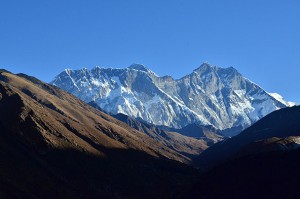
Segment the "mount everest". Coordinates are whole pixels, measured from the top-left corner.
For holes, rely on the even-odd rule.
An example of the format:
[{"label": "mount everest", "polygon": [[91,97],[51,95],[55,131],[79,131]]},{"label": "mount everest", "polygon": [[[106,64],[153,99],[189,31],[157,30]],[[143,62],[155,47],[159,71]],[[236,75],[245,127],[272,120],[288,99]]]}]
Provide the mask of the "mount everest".
[{"label": "mount everest", "polygon": [[86,102],[94,101],[100,108],[109,113],[113,114],[122,113],[136,118],[140,118],[156,125],[162,125],[174,128],[181,128],[193,123],[204,125],[211,125],[218,129],[223,130],[231,128],[236,128],[243,129],[249,126],[266,115],[278,109],[292,105],[277,94],[270,94],[257,85],[241,75],[234,67],[224,68],[213,66],[207,63],[203,63],[200,67],[196,69],[190,74],[179,79],[175,79],[170,76],[164,76],[160,77],[144,66],[139,64],[134,64],[124,69],[103,68],[97,67],[90,70],[84,68],[80,70],[73,70],[67,69],[59,74],[51,83],[74,95]]}]

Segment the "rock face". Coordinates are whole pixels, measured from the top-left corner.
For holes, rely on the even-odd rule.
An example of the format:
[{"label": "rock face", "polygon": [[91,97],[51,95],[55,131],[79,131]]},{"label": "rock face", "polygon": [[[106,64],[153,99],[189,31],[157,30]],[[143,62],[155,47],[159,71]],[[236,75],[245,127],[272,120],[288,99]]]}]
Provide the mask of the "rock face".
[{"label": "rock face", "polygon": [[181,128],[193,123],[204,125],[211,125],[218,129],[222,130],[234,127],[243,129],[249,126],[264,116],[275,110],[288,106],[289,104],[281,99],[278,99],[265,91],[260,87],[242,76],[235,68],[221,68],[205,63],[190,74],[176,80],[169,76],[160,77],[142,65],[135,64],[125,69],[117,69],[96,67],[91,70],[84,69],[80,70],[66,70],[59,74],[51,83],[74,95],[87,102],[95,101],[101,109],[112,114],[122,113],[137,118],[141,118],[146,121],[158,125],[162,125],[177,128]]}]

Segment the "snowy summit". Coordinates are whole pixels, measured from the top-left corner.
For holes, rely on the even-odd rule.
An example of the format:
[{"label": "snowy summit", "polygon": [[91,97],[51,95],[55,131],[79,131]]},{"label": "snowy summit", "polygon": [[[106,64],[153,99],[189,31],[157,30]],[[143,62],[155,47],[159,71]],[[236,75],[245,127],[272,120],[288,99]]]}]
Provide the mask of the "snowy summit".
[{"label": "snowy summit", "polygon": [[147,121],[157,125],[164,125],[177,128],[183,127],[192,123],[211,125],[221,130],[234,127],[244,129],[266,115],[275,110],[292,105],[277,95],[268,93],[260,87],[241,75],[234,67],[224,68],[213,66],[207,63],[203,63],[200,67],[195,70],[190,74],[183,77],[181,79],[175,80],[169,76],[160,77],[143,65],[139,64],[134,64],[127,68],[123,69],[102,68],[96,67],[91,70],[71,70],[64,71],[55,78],[51,83],[73,94],[86,102],[94,101],[104,110],[113,114],[122,113],[134,117],[139,117]]}]

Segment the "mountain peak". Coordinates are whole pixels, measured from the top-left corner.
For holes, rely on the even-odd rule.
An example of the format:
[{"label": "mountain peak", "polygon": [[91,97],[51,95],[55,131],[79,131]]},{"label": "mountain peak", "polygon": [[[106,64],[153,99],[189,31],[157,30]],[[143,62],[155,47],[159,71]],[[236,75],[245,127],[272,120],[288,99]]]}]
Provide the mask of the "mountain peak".
[{"label": "mountain peak", "polygon": [[67,73],[69,76],[72,72],[72,69],[68,68],[64,70],[66,74]]},{"label": "mountain peak", "polygon": [[158,75],[146,67],[142,64],[133,64],[129,66],[128,69],[133,69],[139,71],[145,72],[149,74],[151,74],[155,76],[159,76]]},{"label": "mountain peak", "polygon": [[214,69],[213,68],[213,67],[210,63],[206,62],[202,63],[199,67],[194,70],[195,72],[200,71],[206,71]]},{"label": "mountain peak", "polygon": [[238,73],[237,69],[232,66],[229,67],[224,69],[225,71],[233,73]]},{"label": "mountain peak", "polygon": [[209,63],[208,62],[204,62],[204,63],[199,66],[199,67],[194,70],[194,72],[202,72],[213,71],[213,70],[217,71],[221,71],[225,73],[238,73],[238,71],[233,67],[232,66],[225,68],[214,66],[213,66]]},{"label": "mountain peak", "polygon": [[[192,123],[197,123],[207,125],[211,125],[218,129],[225,129],[233,127],[247,127],[255,122],[259,119],[273,111],[286,106],[281,100],[272,97],[261,88],[238,73],[233,67],[225,68],[220,68],[205,62],[191,74],[177,80],[173,79],[169,76],[158,77],[156,74],[141,64],[133,64],[125,69],[103,69],[100,74],[93,72],[87,75],[78,72],[70,77],[64,74],[60,77],[56,78],[52,83],[75,95],[86,102],[95,101],[104,111],[114,114],[123,113],[136,118],[140,117],[144,120],[157,125],[163,125],[177,128],[181,128]],[[256,104],[257,100],[261,100],[261,104]]]},{"label": "mountain peak", "polygon": [[142,64],[133,64],[131,65],[127,68],[132,69],[133,69],[146,72],[149,72],[150,70]]},{"label": "mountain peak", "polygon": [[219,75],[224,75],[222,76],[226,75],[224,76],[233,75],[240,75],[240,74],[236,68],[235,70],[235,68],[231,66],[226,68],[217,67],[217,71]]}]

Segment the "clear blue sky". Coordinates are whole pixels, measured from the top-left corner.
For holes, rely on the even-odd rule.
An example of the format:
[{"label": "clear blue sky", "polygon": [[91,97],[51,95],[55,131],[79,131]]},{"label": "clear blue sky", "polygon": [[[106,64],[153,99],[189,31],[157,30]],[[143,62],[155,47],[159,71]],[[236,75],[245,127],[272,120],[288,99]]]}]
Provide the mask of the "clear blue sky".
[{"label": "clear blue sky", "polygon": [[0,0],[0,67],[16,72],[23,72],[37,77],[48,82],[65,68],[77,69],[83,67],[91,68],[97,65],[107,67],[116,67],[123,68],[133,63],[142,63],[159,75],[164,75],[168,74],[178,78],[189,73],[203,62],[207,61],[214,65],[225,67],[233,66],[239,70],[244,76],[257,83],[268,91],[281,93],[287,100],[300,102],[300,0],[168,0],[40,0]]}]

